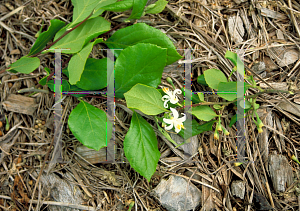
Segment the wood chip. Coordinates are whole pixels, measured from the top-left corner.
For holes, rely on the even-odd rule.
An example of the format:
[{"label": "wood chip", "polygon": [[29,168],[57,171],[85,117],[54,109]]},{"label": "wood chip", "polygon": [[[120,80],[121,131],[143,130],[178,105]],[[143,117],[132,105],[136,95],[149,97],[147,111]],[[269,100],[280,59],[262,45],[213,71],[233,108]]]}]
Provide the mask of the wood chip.
[{"label": "wood chip", "polygon": [[[270,48],[270,57],[275,60],[278,65],[282,67],[292,64],[295,62],[300,58],[300,54],[299,50],[292,48],[293,49],[288,49],[284,46],[282,46],[278,47]],[[270,45],[277,45],[278,43],[275,42]]]},{"label": "wood chip", "polygon": [[21,53],[19,49],[15,49],[10,52],[10,54],[14,55],[12,54],[16,55],[19,55]]},{"label": "wood chip", "polygon": [[[269,82],[269,85],[270,85],[275,89],[288,91],[289,86],[288,83],[284,82]],[[269,89],[269,86],[265,84],[263,83],[262,82],[259,86],[264,89]]]},{"label": "wood chip", "polygon": [[269,161],[268,168],[274,188],[276,192],[283,192],[292,184],[293,180],[293,171],[288,161],[285,156],[281,155],[274,154],[269,156]]},{"label": "wood chip", "polygon": [[99,163],[106,161],[106,148],[102,148],[98,151],[89,148],[84,146],[78,146],[76,149],[76,151],[79,155],[92,164],[96,164]]},{"label": "wood chip", "polygon": [[29,115],[33,115],[38,106],[39,105],[35,103],[35,99],[30,97],[26,97],[21,95],[19,95],[12,94],[8,96],[7,100],[2,103],[3,106],[5,110]]},{"label": "wood chip", "polygon": [[242,37],[244,36],[245,32],[243,25],[243,22],[240,16],[230,16],[228,20],[228,25],[229,33],[231,37],[231,40],[237,43],[243,42],[243,38]]},{"label": "wood chip", "polygon": [[276,19],[286,19],[287,17],[283,14],[269,9],[262,7],[261,9],[260,7],[261,15],[263,16]]}]

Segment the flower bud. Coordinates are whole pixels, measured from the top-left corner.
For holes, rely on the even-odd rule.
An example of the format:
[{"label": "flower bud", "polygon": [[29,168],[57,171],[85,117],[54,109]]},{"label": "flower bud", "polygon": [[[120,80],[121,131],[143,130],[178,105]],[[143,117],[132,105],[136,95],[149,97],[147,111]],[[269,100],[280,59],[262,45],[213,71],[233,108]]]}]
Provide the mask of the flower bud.
[{"label": "flower bud", "polygon": [[214,134],[214,139],[219,140],[219,133],[216,131]]},{"label": "flower bud", "polygon": [[217,123],[217,129],[218,131],[222,131],[222,127],[220,123],[221,122]]},{"label": "flower bud", "polygon": [[167,77],[166,80],[169,84],[171,84],[174,89],[175,89],[175,87],[171,78],[169,77]]},{"label": "flower bud", "polygon": [[260,119],[258,119],[257,124],[258,122],[258,127],[261,128],[264,126],[264,125]]},{"label": "flower bud", "polygon": [[234,166],[238,167],[239,166],[244,163],[240,162],[234,162]]},{"label": "flower bud", "polygon": [[260,126],[258,129],[258,133],[262,133],[263,131],[263,130]]},{"label": "flower bud", "polygon": [[230,134],[223,126],[222,124],[222,128],[223,132],[226,136]]},{"label": "flower bud", "polygon": [[296,162],[300,165],[300,162],[299,161],[295,156],[294,154],[291,158],[292,160]]}]

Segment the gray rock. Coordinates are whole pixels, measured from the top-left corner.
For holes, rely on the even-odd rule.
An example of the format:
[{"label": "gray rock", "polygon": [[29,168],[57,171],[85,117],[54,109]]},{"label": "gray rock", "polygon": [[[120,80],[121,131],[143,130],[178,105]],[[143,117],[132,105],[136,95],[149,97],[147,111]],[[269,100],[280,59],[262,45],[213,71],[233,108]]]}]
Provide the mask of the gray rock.
[{"label": "gray rock", "polygon": [[192,210],[196,208],[200,203],[201,196],[201,192],[194,184],[190,182],[189,185],[187,180],[181,177],[177,176],[171,175],[169,179],[167,180],[162,180],[157,187],[153,190],[152,194],[158,198],[163,207],[164,207],[169,211],[183,211]]}]

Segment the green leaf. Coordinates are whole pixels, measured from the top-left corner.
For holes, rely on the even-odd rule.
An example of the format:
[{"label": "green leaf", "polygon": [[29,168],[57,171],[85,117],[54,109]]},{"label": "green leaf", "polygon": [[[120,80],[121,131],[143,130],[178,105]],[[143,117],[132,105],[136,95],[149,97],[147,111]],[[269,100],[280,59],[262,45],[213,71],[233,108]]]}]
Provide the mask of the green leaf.
[{"label": "green leaf", "polygon": [[129,18],[127,19],[140,19],[140,18],[142,15],[145,7],[148,0],[133,0],[133,9],[131,14]]},{"label": "green leaf", "polygon": [[237,55],[238,54],[230,51],[227,51],[225,54],[225,58],[229,59],[236,67],[237,65],[237,70],[240,74],[244,75],[244,64]]},{"label": "green leaf", "polygon": [[[218,86],[218,96],[219,96],[229,101],[232,101],[236,99],[237,97],[237,90],[243,89],[243,85],[244,87],[244,94],[246,91],[250,86],[250,85],[244,82],[220,82]],[[233,92],[231,93],[220,93],[222,92]],[[237,86],[238,83],[238,88]]]},{"label": "green leaf", "polygon": [[199,119],[205,121],[209,121],[218,115],[210,108],[210,107],[206,105],[202,105],[202,106],[193,107],[191,113],[191,110],[187,111],[197,117]]},{"label": "green leaf", "polygon": [[218,89],[218,84],[221,82],[227,82],[227,78],[226,77],[220,70],[216,69],[209,69],[205,71],[204,70],[204,75],[206,83],[208,84],[210,88],[214,89]]},{"label": "green leaf", "polygon": [[230,60],[234,65],[235,66],[237,66],[237,54],[228,50],[227,50],[225,54],[225,58]]},{"label": "green leaf", "polygon": [[[165,7],[168,3],[168,1],[164,0],[159,0],[153,4],[149,5],[147,8],[146,6],[145,13],[152,14],[157,14],[163,11]],[[152,6],[150,5],[154,5],[155,6]]]},{"label": "green leaf", "polygon": [[94,13],[89,19],[102,15],[102,13],[106,10],[102,8],[109,5],[110,5],[118,1],[116,0],[103,0],[99,2],[95,9]]},{"label": "green leaf", "polygon": [[[75,85],[70,85],[70,90],[68,91],[73,92],[77,92],[78,90],[78,93],[82,92],[80,91],[86,91],[82,89],[81,89]],[[78,98],[86,96],[88,94],[71,94],[71,96],[73,96]]]},{"label": "green leaf", "polygon": [[[71,54],[79,52],[83,47],[86,44],[91,40],[96,37],[110,30],[110,22],[106,21],[103,17],[96,17],[96,18],[89,20],[88,20],[68,34],[51,47],[48,51],[52,51],[56,49],[56,48],[61,49],[69,48],[71,50],[62,50],[62,53]],[[56,35],[54,39],[54,41],[61,36],[64,32],[66,28],[64,30],[60,30]]]},{"label": "green leaf", "polygon": [[96,17],[101,15],[105,10],[101,8],[116,2],[117,0],[72,0],[72,3],[74,7],[73,12],[73,16],[72,23],[69,24],[68,29],[74,27],[81,22],[86,18],[94,11],[94,12],[92,15],[88,20],[89,20]]},{"label": "green leaf", "polygon": [[83,49],[72,57],[69,63],[68,68],[69,76],[69,80],[70,84],[74,85],[75,84],[79,81],[83,72],[87,59],[89,55],[92,50],[93,46],[98,43],[104,41],[102,40],[104,39],[100,38],[98,39],[97,39],[93,42],[88,43]]},{"label": "green leaf", "polygon": [[42,86],[46,85],[47,81],[47,79],[50,73],[50,69],[46,67],[44,68],[46,72],[47,73],[45,77],[42,78],[39,82],[39,84],[43,85]]},{"label": "green leaf", "polygon": [[98,59],[88,58],[85,65],[84,70],[79,81],[76,84],[76,86],[84,90],[99,90],[105,88],[107,85],[107,58],[102,59]]},{"label": "green leaf", "polygon": [[[237,115],[235,115],[231,118],[230,122],[229,127],[233,127],[231,126],[237,122]],[[244,114],[239,114],[238,116],[238,120],[243,119],[244,118]],[[246,113],[246,110],[245,111]]]},{"label": "green leaf", "polygon": [[151,44],[140,43],[133,46],[131,46],[123,50],[119,56],[116,61],[115,68],[115,96],[119,98],[124,98],[123,94],[132,88],[135,84],[139,83],[154,87],[156,88],[161,82],[162,73],[164,69],[166,61],[166,52],[167,50]]},{"label": "green leaf", "polygon": [[72,111],[69,117],[68,124],[70,129],[75,137],[84,145],[89,148],[91,148],[97,151],[106,146],[111,137],[112,133],[112,123],[108,119],[105,112],[83,101],[81,101]]},{"label": "green leaf", "polygon": [[200,134],[206,131],[210,131],[212,130],[212,126],[216,121],[217,120],[213,120],[205,123],[201,125],[199,125],[199,124],[194,118],[192,121],[192,134],[186,134],[186,137],[184,136],[187,130],[182,130],[178,133],[182,138],[186,138],[187,139],[199,134]]},{"label": "green leaf", "polygon": [[[244,109],[248,109],[251,108],[251,103],[247,100],[243,101],[240,101],[240,106],[243,107],[244,107]],[[244,106],[244,101],[245,103],[245,108]]]},{"label": "green leaf", "polygon": [[116,2],[112,4],[108,5],[104,7],[102,7],[103,10],[117,12],[122,12],[127,10],[132,9],[133,5],[133,0],[124,0],[122,1]]},{"label": "green leaf", "polygon": [[203,74],[199,76],[198,75],[197,82],[202,85],[208,86],[208,85],[205,80],[204,74]]},{"label": "green leaf", "polygon": [[28,55],[28,56],[33,55],[43,50],[43,49],[47,44],[54,36],[65,24],[66,23],[57,19],[54,19],[50,21],[50,25],[47,31],[44,32],[40,34],[38,38],[37,38]]},{"label": "green leaf", "polygon": [[212,106],[214,107],[213,108],[217,110],[219,110],[223,107],[220,105],[216,104]]},{"label": "green leaf", "polygon": [[130,91],[129,91],[124,94],[128,108],[137,109],[148,115],[155,115],[159,114],[163,112],[168,112],[168,110],[164,108],[164,104],[161,98],[161,94],[155,88],[151,87],[141,84],[136,84],[135,86],[130,89]]},{"label": "green leaf", "polygon": [[[70,85],[67,80],[62,80],[62,85],[61,83],[62,90],[60,91],[69,91],[70,89]],[[47,84],[49,88],[52,92],[55,92],[54,88],[55,84],[54,85],[54,80],[49,80],[47,83]]]},{"label": "green leaf", "polygon": [[[159,30],[152,27],[144,23],[138,23],[133,25],[119,30],[112,35],[105,43],[110,49],[124,49],[130,46],[134,45],[138,43],[148,43],[156,45],[163,48],[167,48],[167,61],[166,65],[169,65],[182,58],[177,52],[175,47],[172,42],[164,33]],[[120,51],[115,51],[115,55],[119,56]]]},{"label": "green leaf", "polygon": [[199,98],[200,103],[201,102],[204,102],[204,93],[197,93]]},{"label": "green leaf", "polygon": [[[192,102],[195,103],[200,103],[200,100],[197,94],[192,93]],[[182,94],[184,96],[185,96],[185,92],[184,87],[181,88]],[[172,106],[170,107],[178,107],[178,105],[174,105],[169,102],[167,103],[170,105]],[[162,93],[163,96],[166,95],[162,90],[163,94]]]},{"label": "green leaf", "polygon": [[124,142],[124,149],[125,155],[129,162],[132,168],[143,176],[149,181],[156,170],[156,169],[160,155],[157,144],[158,144],[155,133],[149,123],[145,120],[138,114],[135,111],[132,116],[130,127],[125,137]]},{"label": "green leaf", "polygon": [[32,72],[37,68],[39,67],[40,63],[40,62],[39,58],[35,57],[32,57],[34,58],[24,56],[12,64],[10,66],[8,70],[6,71],[16,71],[20,73],[28,74]]}]

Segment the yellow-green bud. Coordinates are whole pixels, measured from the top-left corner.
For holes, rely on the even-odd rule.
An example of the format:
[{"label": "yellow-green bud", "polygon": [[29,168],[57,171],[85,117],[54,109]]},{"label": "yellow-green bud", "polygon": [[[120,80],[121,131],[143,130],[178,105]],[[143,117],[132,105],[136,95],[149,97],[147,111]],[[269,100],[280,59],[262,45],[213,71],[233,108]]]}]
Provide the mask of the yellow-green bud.
[{"label": "yellow-green bud", "polygon": [[223,126],[222,124],[222,129],[224,134],[227,135],[231,134],[223,127]]},{"label": "yellow-green bud", "polygon": [[173,84],[173,82],[171,78],[169,77],[167,77],[166,80],[169,84]]},{"label": "yellow-green bud", "polygon": [[294,154],[291,158],[292,160],[296,162],[300,165],[300,162],[299,161],[295,156]]},{"label": "yellow-green bud", "polygon": [[262,133],[263,131],[263,130],[260,126],[258,129],[258,133]]},{"label": "yellow-green bud", "polygon": [[237,167],[241,165],[242,164],[244,163],[240,162],[235,162],[234,165],[235,166]]},{"label": "yellow-green bud", "polygon": [[259,128],[262,128],[264,125],[260,119],[258,117],[257,123]]},{"label": "yellow-green bud", "polygon": [[218,131],[222,131],[222,127],[220,123],[217,123],[217,129]]},{"label": "yellow-green bud", "polygon": [[171,84],[174,89],[175,89],[175,87],[171,78],[169,77],[167,77],[166,80],[169,84]]},{"label": "yellow-green bud", "polygon": [[219,133],[216,131],[214,134],[214,139],[219,140]]}]

